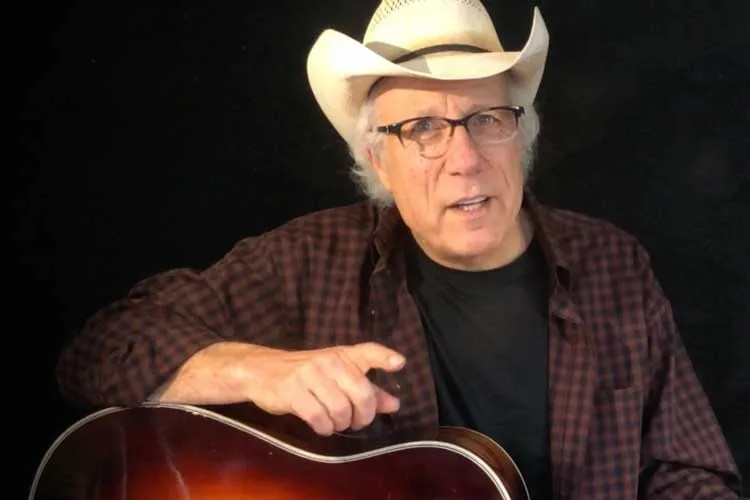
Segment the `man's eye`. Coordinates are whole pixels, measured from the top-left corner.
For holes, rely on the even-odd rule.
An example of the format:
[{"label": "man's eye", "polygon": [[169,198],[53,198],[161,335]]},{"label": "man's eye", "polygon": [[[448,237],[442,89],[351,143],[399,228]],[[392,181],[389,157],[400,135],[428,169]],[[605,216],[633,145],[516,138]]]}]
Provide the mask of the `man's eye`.
[{"label": "man's eye", "polygon": [[475,115],[472,119],[475,125],[483,127],[487,127],[492,126],[498,123],[497,119],[494,115],[487,113],[480,113],[482,114]]},{"label": "man's eye", "polygon": [[402,136],[415,141],[422,142],[434,139],[440,136],[443,128],[445,128],[441,121],[433,118],[426,118],[422,119],[419,119],[409,124],[409,126],[402,130]]},{"label": "man's eye", "polygon": [[412,133],[418,133],[429,132],[435,128],[434,120],[428,119],[422,119],[415,122],[412,128]]}]

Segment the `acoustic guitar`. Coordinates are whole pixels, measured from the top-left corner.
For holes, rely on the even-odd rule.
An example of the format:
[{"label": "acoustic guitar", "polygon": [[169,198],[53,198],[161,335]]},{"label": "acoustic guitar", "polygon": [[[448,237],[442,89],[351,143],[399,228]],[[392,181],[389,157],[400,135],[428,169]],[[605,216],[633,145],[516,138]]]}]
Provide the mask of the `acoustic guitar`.
[{"label": "acoustic guitar", "polygon": [[37,470],[28,500],[318,500],[360,499],[405,500],[423,499],[520,500],[530,498],[524,481],[514,462],[502,447],[481,433],[458,427],[440,427],[420,435],[377,441],[356,438],[357,434],[319,437],[305,426],[278,425],[281,420],[246,419],[245,405],[212,407],[157,403],[131,407],[111,407],[85,416],[61,433],[45,454]]}]

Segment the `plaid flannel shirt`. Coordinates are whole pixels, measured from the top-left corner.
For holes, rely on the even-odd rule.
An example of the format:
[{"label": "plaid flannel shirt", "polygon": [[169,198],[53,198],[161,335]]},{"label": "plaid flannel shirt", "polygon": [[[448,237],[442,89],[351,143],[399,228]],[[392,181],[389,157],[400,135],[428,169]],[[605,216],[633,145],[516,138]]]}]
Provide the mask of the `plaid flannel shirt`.
[{"label": "plaid flannel shirt", "polygon": [[[191,355],[213,343],[225,340],[244,341],[287,349],[311,348],[368,341],[380,342],[405,354],[407,366],[395,374],[377,373],[377,383],[397,391],[402,407],[387,423],[398,431],[438,425],[436,397],[420,315],[407,287],[403,246],[406,229],[395,208],[379,209],[366,202],[299,217],[269,232],[240,241],[219,261],[205,270],[174,269],[139,282],[128,295],[94,314],[60,356],[57,371],[62,393],[72,401],[92,406],[140,404]],[[634,237],[604,221],[541,205],[528,192],[524,202],[531,215],[549,267],[549,440],[554,497],[564,499],[667,498],[739,498],[740,478],[728,446],[680,339],[668,301],[653,274],[647,254]],[[383,432],[383,419],[378,418],[367,432]]]}]

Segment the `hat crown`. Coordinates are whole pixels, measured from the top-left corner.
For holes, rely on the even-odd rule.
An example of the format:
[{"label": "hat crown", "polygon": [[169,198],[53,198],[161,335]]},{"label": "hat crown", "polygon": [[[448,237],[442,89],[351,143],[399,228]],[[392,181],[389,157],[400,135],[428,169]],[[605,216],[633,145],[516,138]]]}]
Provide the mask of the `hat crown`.
[{"label": "hat crown", "polygon": [[444,45],[468,45],[490,52],[499,52],[503,50],[492,21],[484,5],[478,0],[382,0],[372,17],[364,35],[363,44],[387,58],[392,59],[406,52]]}]

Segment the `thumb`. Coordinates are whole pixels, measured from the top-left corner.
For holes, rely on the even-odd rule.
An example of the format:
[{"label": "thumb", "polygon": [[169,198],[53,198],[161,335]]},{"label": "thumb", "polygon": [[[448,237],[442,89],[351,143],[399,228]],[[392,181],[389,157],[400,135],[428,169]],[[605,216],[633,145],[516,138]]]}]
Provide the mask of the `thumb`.
[{"label": "thumb", "polygon": [[405,364],[405,357],[396,351],[375,342],[366,342],[347,347],[349,348],[348,355],[357,366],[362,373],[366,373],[373,368],[381,369],[391,372],[400,370]]}]

